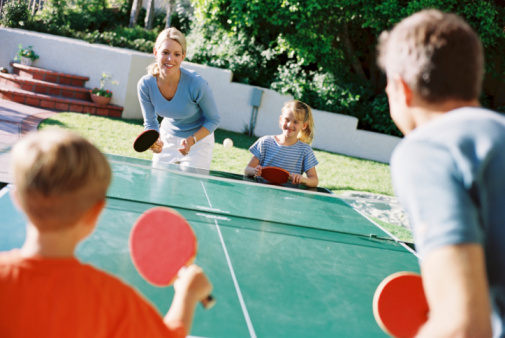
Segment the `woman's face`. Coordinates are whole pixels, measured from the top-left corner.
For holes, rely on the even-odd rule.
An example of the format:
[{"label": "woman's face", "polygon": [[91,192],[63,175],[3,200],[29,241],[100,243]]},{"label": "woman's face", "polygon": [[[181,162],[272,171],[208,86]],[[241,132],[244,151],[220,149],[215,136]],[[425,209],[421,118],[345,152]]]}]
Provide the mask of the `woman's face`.
[{"label": "woman's face", "polygon": [[154,55],[157,61],[160,71],[160,75],[164,76],[168,76],[172,74],[178,74],[180,66],[185,57],[185,55],[182,50],[182,47],[177,41],[170,39],[163,41],[159,47],[154,49]]}]

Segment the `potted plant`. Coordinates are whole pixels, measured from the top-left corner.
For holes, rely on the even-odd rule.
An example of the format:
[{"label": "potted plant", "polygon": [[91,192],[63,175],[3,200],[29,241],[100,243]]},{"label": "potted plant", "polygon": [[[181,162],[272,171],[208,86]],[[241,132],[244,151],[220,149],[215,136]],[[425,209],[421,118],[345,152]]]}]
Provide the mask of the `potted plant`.
[{"label": "potted plant", "polygon": [[106,83],[110,81],[111,85],[116,85],[118,81],[112,80],[110,74],[103,72],[100,81],[100,87],[96,87],[91,90],[90,95],[91,93],[91,98],[94,103],[101,105],[106,105],[110,102],[112,95],[112,91],[105,89]]},{"label": "potted plant", "polygon": [[31,66],[35,60],[39,59],[39,55],[36,54],[32,48],[34,47],[32,46],[27,47],[29,48],[23,48],[22,43],[17,46],[19,47],[17,55],[15,59],[15,61],[19,61],[23,65]]}]

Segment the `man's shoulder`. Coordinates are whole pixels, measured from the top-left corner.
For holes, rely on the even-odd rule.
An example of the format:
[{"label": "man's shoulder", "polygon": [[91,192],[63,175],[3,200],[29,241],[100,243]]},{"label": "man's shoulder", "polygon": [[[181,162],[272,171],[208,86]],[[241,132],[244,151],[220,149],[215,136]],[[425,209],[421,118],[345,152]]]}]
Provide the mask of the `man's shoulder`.
[{"label": "man's shoulder", "polygon": [[421,141],[428,143],[435,143],[441,146],[446,146],[466,140],[473,139],[477,141],[485,137],[489,137],[493,132],[505,135],[505,115],[487,109],[476,107],[464,107],[448,112],[441,116],[423,125],[407,135],[401,143],[408,144]]}]

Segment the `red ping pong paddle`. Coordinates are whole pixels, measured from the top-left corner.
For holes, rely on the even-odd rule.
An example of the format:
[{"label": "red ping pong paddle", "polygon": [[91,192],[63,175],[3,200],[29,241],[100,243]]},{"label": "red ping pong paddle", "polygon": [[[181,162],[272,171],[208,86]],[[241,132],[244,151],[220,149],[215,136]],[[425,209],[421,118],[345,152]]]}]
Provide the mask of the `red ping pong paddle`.
[{"label": "red ping pong paddle", "polygon": [[373,302],[373,310],[375,318],[379,326],[388,334],[394,337],[401,338],[414,337],[420,328],[428,319],[429,310],[422,283],[422,279],[420,275],[412,272],[397,272],[387,277],[380,283],[375,292]]},{"label": "red ping pong paddle", "polygon": [[[195,234],[185,219],[178,213],[170,208],[162,207],[156,207],[146,211],[138,218],[131,231],[129,241],[131,256],[133,263],[140,275],[150,283],[156,286],[167,286],[172,284],[175,280],[180,269],[192,264],[196,256],[197,250],[197,242]],[[211,308],[215,304],[215,300],[210,294],[207,298],[201,301],[202,305],[207,309]]]},{"label": "red ping pong paddle", "polygon": [[272,183],[276,184],[280,184],[287,183],[290,177],[290,176],[289,172],[281,168],[272,166],[267,166],[262,168],[261,175],[264,179]]},{"label": "red ping pong paddle", "polygon": [[159,132],[155,130],[151,129],[152,130],[146,130],[139,134],[136,138],[133,144],[133,147],[135,151],[139,152],[143,152],[147,150],[158,140],[159,136]]}]

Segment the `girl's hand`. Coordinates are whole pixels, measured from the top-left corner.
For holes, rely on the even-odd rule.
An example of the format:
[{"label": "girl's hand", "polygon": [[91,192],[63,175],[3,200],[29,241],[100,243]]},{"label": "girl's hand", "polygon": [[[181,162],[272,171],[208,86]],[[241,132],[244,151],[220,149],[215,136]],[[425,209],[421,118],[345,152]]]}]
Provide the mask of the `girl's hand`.
[{"label": "girl's hand", "polygon": [[160,153],[162,152],[162,148],[164,144],[163,143],[160,138],[150,147],[150,148],[153,153]]},{"label": "girl's hand", "polygon": [[292,184],[299,184],[304,183],[304,177],[302,175],[298,174],[291,174]]},{"label": "girl's hand", "polygon": [[254,175],[257,176],[261,176],[262,172],[262,167],[263,166],[259,165],[254,169]]}]

